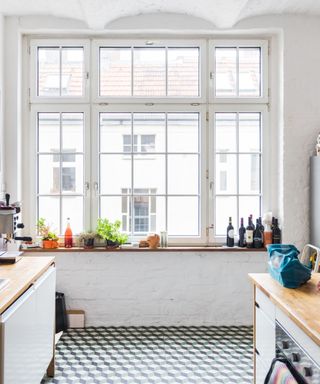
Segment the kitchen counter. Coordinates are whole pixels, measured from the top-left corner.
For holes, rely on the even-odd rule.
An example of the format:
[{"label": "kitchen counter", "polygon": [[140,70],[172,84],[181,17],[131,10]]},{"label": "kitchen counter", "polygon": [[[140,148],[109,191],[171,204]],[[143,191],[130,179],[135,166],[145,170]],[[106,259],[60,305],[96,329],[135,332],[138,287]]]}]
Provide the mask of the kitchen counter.
[{"label": "kitchen counter", "polygon": [[0,278],[9,279],[9,284],[0,291],[0,315],[22,294],[54,263],[54,257],[31,257],[22,257],[16,264],[0,265]]},{"label": "kitchen counter", "polygon": [[317,290],[316,285],[320,280],[320,273],[313,274],[312,279],[298,289],[292,289],[284,288],[267,273],[260,273],[256,274],[249,274],[250,278],[259,289],[268,296],[271,301],[278,307],[301,329],[320,347],[320,314],[319,310],[320,306],[320,292]]}]

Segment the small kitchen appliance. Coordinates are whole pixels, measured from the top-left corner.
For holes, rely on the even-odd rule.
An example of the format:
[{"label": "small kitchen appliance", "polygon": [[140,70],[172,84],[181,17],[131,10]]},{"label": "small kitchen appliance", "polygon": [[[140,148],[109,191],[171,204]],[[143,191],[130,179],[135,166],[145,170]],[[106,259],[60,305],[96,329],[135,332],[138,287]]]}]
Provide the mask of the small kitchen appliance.
[{"label": "small kitchen appliance", "polygon": [[2,262],[13,263],[19,260],[19,256],[23,253],[19,252],[20,246],[20,241],[32,241],[32,237],[23,237],[17,236],[17,230],[24,228],[24,223],[19,222],[21,209],[20,203],[16,202],[17,203],[10,204],[10,195],[6,193],[5,197],[5,201],[0,201],[0,263]]}]

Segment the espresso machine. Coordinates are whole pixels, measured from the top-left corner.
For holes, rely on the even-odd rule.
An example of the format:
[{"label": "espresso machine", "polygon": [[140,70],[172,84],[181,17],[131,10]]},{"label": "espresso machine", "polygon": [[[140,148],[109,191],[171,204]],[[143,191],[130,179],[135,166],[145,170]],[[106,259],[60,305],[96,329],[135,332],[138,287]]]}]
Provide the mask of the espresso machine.
[{"label": "espresso machine", "polygon": [[16,202],[17,203],[10,204],[10,195],[5,193],[5,201],[0,201],[0,261],[14,262],[18,261],[18,257],[23,253],[19,252],[20,248],[21,241],[32,241],[32,237],[23,237],[17,236],[17,230],[24,228],[24,224],[20,222],[20,214],[21,210],[20,203]]}]

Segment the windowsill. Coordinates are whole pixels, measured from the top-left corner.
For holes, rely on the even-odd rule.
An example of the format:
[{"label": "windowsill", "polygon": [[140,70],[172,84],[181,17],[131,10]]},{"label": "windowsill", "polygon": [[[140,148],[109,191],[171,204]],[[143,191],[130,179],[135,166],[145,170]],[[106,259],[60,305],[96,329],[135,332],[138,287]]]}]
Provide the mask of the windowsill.
[{"label": "windowsill", "polygon": [[31,248],[27,249],[23,249],[24,252],[37,252],[52,253],[59,252],[57,253],[76,252],[194,252],[198,251],[213,252],[265,252],[267,248],[246,248],[234,247],[230,248],[225,246],[189,246],[191,247],[183,246],[179,246],[175,247],[171,247],[153,249],[147,248],[128,247],[120,248],[114,248],[96,247],[92,249],[85,249],[81,247],[77,247],[69,248],[60,247],[55,249]]}]

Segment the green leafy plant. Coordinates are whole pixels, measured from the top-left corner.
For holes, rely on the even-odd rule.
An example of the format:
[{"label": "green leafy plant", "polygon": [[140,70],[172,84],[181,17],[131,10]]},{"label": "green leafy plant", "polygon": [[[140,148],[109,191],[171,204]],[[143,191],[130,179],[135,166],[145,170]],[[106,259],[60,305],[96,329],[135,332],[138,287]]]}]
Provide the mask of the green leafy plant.
[{"label": "green leafy plant", "polygon": [[111,241],[120,245],[126,243],[127,239],[128,241],[128,236],[125,234],[121,233],[120,229],[121,227],[121,221],[117,220],[113,223],[107,219],[103,219],[99,218],[97,222],[97,224],[96,231],[99,237],[107,241],[107,240]]},{"label": "green leafy plant", "polygon": [[42,240],[49,240],[58,241],[58,237],[55,232],[52,231],[44,218],[39,218],[39,219],[37,223],[37,227],[39,235],[42,237]]}]

